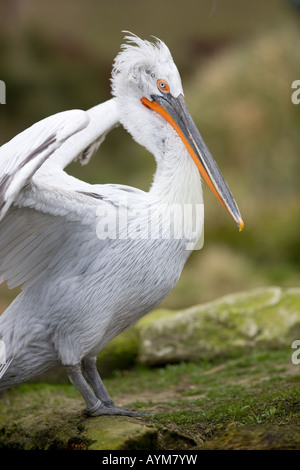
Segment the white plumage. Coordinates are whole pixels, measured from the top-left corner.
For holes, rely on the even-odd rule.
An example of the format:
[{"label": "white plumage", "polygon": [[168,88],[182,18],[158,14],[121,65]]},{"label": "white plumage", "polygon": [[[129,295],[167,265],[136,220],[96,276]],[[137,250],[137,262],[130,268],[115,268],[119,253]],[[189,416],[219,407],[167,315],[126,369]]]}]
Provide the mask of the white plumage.
[{"label": "white plumage", "polygon": [[[136,415],[132,411],[117,407],[111,400],[96,370],[95,357],[110,340],[160,303],[174,287],[189,255],[203,231],[203,213],[182,209],[203,206],[200,171],[224,206],[242,229],[243,225],[236,205],[228,188],[185,107],[180,77],[167,46],[158,39],[155,44],[128,35],[128,42],[115,60],[112,76],[112,99],[85,112],[78,110],[63,112],[37,123],[0,148],[0,274],[10,287],[22,285],[22,291],[0,318],[0,339],[5,342],[8,366],[1,369],[0,390],[21,382],[59,363],[66,365],[71,382],[79,389],[87,404],[86,412],[91,415],[110,414]],[[145,146],[156,157],[157,169],[149,192],[121,185],[91,185],[67,174],[63,169],[77,157],[85,164],[96,150],[108,132],[120,122],[137,142]]]}]

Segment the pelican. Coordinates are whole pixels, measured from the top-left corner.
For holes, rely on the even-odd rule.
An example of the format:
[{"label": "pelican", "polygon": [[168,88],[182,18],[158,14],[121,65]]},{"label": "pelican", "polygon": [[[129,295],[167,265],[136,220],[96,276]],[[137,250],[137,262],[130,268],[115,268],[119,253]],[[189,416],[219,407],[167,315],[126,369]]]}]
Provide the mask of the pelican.
[{"label": "pelican", "polygon": [[[243,223],[238,207],[222,175],[194,123],[185,104],[180,75],[165,43],[156,38],[151,43],[128,32],[121,50],[114,61],[111,81],[113,98],[87,111],[71,110],[48,117],[22,132],[0,148],[0,274],[9,287],[22,286],[21,292],[0,317],[0,338],[5,347],[6,358],[1,367],[0,392],[59,364],[65,365],[71,383],[79,390],[86,404],[84,412],[88,416],[111,415],[137,416],[136,412],[117,406],[111,399],[96,368],[96,356],[112,339],[162,302],[177,283],[185,263],[203,232],[203,217],[190,210],[183,223],[181,207],[203,206],[202,177],[241,230]],[[70,176],[64,169],[75,158],[86,164],[108,133],[120,123],[136,141],[152,153],[156,161],[156,171],[149,192],[122,185],[108,184],[93,185]],[[161,228],[171,219],[169,236],[161,236]],[[148,232],[149,218],[156,232]],[[187,229],[182,232],[182,223]]]}]

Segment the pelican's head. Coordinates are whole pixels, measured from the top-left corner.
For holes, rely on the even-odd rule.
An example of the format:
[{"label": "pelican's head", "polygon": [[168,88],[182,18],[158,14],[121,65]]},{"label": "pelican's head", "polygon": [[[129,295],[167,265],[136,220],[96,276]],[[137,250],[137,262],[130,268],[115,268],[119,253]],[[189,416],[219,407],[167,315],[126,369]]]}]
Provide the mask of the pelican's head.
[{"label": "pelican's head", "polygon": [[112,75],[112,91],[119,105],[120,122],[130,133],[137,142],[144,146],[155,155],[163,155],[166,138],[166,134],[172,133],[181,139],[181,145],[185,146],[204,179],[220,202],[236,222],[241,231],[244,225],[237,205],[218,167],[205,144],[185,105],[181,79],[168,47],[158,38],[154,44],[131,34],[125,37],[127,43],[122,46],[122,50],[117,56],[114,63]]}]

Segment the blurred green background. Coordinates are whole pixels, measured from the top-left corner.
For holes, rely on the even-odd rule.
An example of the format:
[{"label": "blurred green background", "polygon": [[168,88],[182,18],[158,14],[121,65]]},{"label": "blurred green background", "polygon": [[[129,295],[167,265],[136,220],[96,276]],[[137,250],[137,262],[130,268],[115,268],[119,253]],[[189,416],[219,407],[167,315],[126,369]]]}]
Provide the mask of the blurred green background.
[{"label": "blurred green background", "polygon": [[[205,243],[203,249],[192,254],[176,288],[164,303],[164,307],[179,308],[209,300],[229,292],[265,285],[298,286],[300,279],[300,253],[299,244],[300,222],[300,195],[299,186],[300,164],[300,107],[291,102],[292,82],[300,78],[300,3],[296,0],[184,0],[51,0],[0,0],[0,79],[5,81],[7,88],[6,105],[0,106],[0,145],[33,123],[51,114],[73,108],[86,109],[110,98],[110,75],[113,60],[120,48],[126,29],[148,40],[152,34],[165,41],[169,47],[182,76],[187,104],[207,144],[219,165],[238,203],[245,222],[245,230],[241,233],[208,189],[204,186],[205,206]],[[90,164],[85,167],[73,163],[69,169],[71,173],[92,183],[113,182],[127,184],[147,190],[155,170],[154,161],[121,127],[111,132]],[[0,292],[0,311],[4,309],[16,292],[2,286]]]}]

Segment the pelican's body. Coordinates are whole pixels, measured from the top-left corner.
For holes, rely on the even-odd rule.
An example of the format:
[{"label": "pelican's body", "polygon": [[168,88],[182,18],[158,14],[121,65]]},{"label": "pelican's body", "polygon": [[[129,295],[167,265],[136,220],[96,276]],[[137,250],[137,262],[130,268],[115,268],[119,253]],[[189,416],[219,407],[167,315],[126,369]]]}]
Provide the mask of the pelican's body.
[{"label": "pelican's body", "polygon": [[[189,255],[203,231],[203,215],[188,216],[183,230],[182,207],[204,207],[199,169],[209,180],[215,193],[238,224],[242,226],[241,218],[230,192],[212,164],[210,155],[197,134],[183,104],[181,81],[168,49],[161,41],[154,45],[131,36],[134,45],[126,45],[115,61],[112,82],[114,98],[88,111],[70,111],[48,118],[25,131],[0,149],[0,207],[1,211],[0,234],[0,274],[13,286],[22,284],[22,291],[0,318],[0,338],[6,345],[6,363],[0,371],[0,390],[21,382],[59,363],[66,365],[70,379],[83,395],[89,415],[112,414],[135,414],[113,405],[95,367],[95,357],[109,341],[159,304],[174,287]],[[91,185],[67,175],[62,169],[75,158],[89,159],[105,135],[118,123],[122,124],[136,140],[150,150],[155,156],[157,168],[149,193],[121,185]],[[164,237],[161,232],[166,226],[170,229]]]}]

